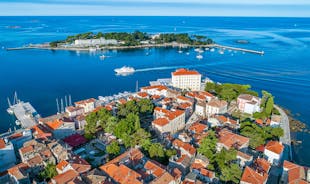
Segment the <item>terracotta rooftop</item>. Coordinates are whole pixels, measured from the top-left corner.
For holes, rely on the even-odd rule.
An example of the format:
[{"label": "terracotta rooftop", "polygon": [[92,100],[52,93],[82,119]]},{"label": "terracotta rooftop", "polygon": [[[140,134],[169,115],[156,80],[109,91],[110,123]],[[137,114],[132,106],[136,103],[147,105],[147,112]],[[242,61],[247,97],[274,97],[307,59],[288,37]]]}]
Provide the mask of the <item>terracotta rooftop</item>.
[{"label": "terracotta rooftop", "polygon": [[201,75],[201,74],[194,70],[189,70],[182,68],[180,69],[179,69],[174,72],[172,72],[172,75],[176,76],[177,75]]},{"label": "terracotta rooftop", "polygon": [[171,175],[167,172],[165,172],[165,173],[161,175],[162,176],[156,178],[151,182],[149,183],[152,184],[163,184],[167,183],[167,184],[172,182],[173,180],[174,182],[174,179],[172,175]]},{"label": "terracotta rooftop", "polygon": [[148,90],[155,89],[159,91],[166,90],[168,89],[168,87],[161,85],[153,85],[155,86],[150,86],[142,87],[141,90]]},{"label": "terracotta rooftop", "polygon": [[177,99],[184,101],[190,101],[191,103],[191,99],[180,95],[176,97],[178,98]]},{"label": "terracotta rooftop", "polygon": [[153,124],[160,126],[164,126],[168,124],[170,122],[166,119],[168,118],[159,118],[155,119],[152,123],[155,123]]},{"label": "terracotta rooftop", "polygon": [[266,149],[272,152],[277,154],[281,154],[283,152],[284,146],[282,145],[283,144],[277,141],[270,141],[266,144],[265,149],[266,151]]},{"label": "terracotta rooftop", "polygon": [[175,139],[172,144],[177,147],[182,148],[192,155],[194,155],[196,152],[196,148],[194,148],[191,144],[182,142],[181,140],[177,139]]},{"label": "terracotta rooftop", "polygon": [[65,172],[56,176],[53,178],[51,179],[57,183],[55,184],[60,184],[69,183],[71,181],[75,180],[75,177],[76,179],[79,175],[76,171],[72,170],[69,170]]},{"label": "terracotta rooftop", "polygon": [[223,100],[220,100],[214,99],[207,103],[209,106],[221,108],[222,107],[227,106],[227,102]]},{"label": "terracotta rooftop", "polygon": [[30,146],[26,146],[19,149],[19,151],[23,154],[30,153],[28,152],[33,152],[34,150],[34,146],[32,145],[28,145]]},{"label": "terracotta rooftop", "polygon": [[255,164],[260,168],[266,173],[268,173],[271,167],[271,165],[266,159],[262,158],[258,158],[255,160]]},{"label": "terracotta rooftop", "polygon": [[285,160],[283,164],[283,168],[288,174],[288,183],[291,184],[295,184],[308,183],[305,180],[305,171],[303,167],[293,163]]},{"label": "terracotta rooftop", "polygon": [[243,158],[247,160],[251,160],[252,158],[253,157],[245,153],[238,151],[237,154],[238,156]]},{"label": "terracotta rooftop", "polygon": [[7,170],[9,174],[13,175],[15,178],[19,180],[20,179],[27,177],[27,171],[29,168],[29,166],[28,165],[24,163],[21,163],[17,165],[12,167],[11,168]]},{"label": "terracotta rooftop", "polygon": [[184,114],[184,111],[180,110],[170,110],[164,109],[160,107],[157,107],[153,110],[164,114],[165,116],[166,117],[170,120],[172,120],[181,115]]},{"label": "terracotta rooftop", "polygon": [[254,170],[251,168],[247,166],[244,171],[242,175],[242,177],[240,181],[251,184],[265,184],[268,178],[268,174],[262,174],[258,173]]},{"label": "terracotta rooftop", "polygon": [[76,106],[81,105],[85,105],[90,103],[94,103],[96,100],[94,98],[90,98],[90,99],[83,100],[76,102],[75,101],[75,105],[78,105]]},{"label": "terracotta rooftop", "polygon": [[138,180],[141,176],[140,174],[133,170],[122,164],[119,166],[118,166],[115,164],[106,164],[100,167],[100,169],[104,171],[110,177],[116,182],[122,184],[141,184],[143,183]]},{"label": "terracotta rooftop", "polygon": [[197,122],[193,123],[189,128],[189,130],[193,131],[197,134],[203,133],[208,127],[206,127],[208,126],[201,123]]},{"label": "terracotta rooftop", "polygon": [[59,119],[55,119],[57,120],[51,121],[46,123],[47,126],[53,130],[55,130],[62,126],[63,125],[63,121]]},{"label": "terracotta rooftop", "polygon": [[57,169],[61,171],[64,171],[62,170],[70,164],[65,160],[63,160],[59,162],[56,166]]},{"label": "terracotta rooftop", "polygon": [[138,92],[137,95],[143,98],[148,97],[148,94],[145,92]]},{"label": "terracotta rooftop", "polygon": [[240,146],[245,145],[243,144],[249,143],[249,138],[236,134],[233,133],[226,129],[224,129],[219,132],[219,140],[218,142],[224,145],[229,149],[235,145],[239,147]]},{"label": "terracotta rooftop", "polygon": [[37,155],[27,161],[29,165],[29,166],[34,167],[37,165],[41,164],[43,161],[42,157],[39,155]]},{"label": "terracotta rooftop", "polygon": [[0,149],[2,149],[6,147],[5,141],[2,139],[0,139]]},{"label": "terracotta rooftop", "polygon": [[151,171],[151,172],[156,178],[159,177],[165,173],[166,171],[151,161],[149,160],[145,163],[144,167],[147,171]]}]

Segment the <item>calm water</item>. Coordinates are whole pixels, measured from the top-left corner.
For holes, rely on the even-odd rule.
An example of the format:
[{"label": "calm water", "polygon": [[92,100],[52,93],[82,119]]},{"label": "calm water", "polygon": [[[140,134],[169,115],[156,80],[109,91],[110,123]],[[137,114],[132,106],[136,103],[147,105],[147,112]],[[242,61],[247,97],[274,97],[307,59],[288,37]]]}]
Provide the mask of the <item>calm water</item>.
[{"label": "calm water", "polygon": [[[243,18],[179,17],[0,17],[0,47],[12,47],[30,43],[39,43],[52,40],[63,39],[68,35],[91,31],[95,32],[128,31],[139,30],[152,33],[163,32],[186,32],[192,34],[201,34],[209,36],[219,43],[228,45],[266,51],[264,56],[230,52],[226,51],[222,56],[217,52],[205,52],[203,60],[196,60],[194,50],[189,50],[191,55],[179,54],[176,49],[160,49],[108,52],[103,54],[110,56],[102,62],[99,58],[100,53],[89,54],[81,52],[32,50],[12,51],[8,52],[0,48],[0,133],[6,131],[15,124],[13,118],[6,113],[7,103],[6,98],[13,95],[14,91],[18,92],[20,98],[25,101],[30,101],[42,116],[47,116],[56,113],[56,99],[71,93],[73,101],[86,98],[109,95],[122,91],[134,91],[137,79],[141,86],[148,85],[149,80],[170,77],[170,72],[179,67],[185,67],[198,70],[198,71],[216,81],[249,84],[256,90],[268,89],[275,97],[276,103],[291,110],[301,120],[310,124],[310,46],[310,19],[302,18]],[[295,159],[298,163],[310,166],[310,154],[303,154],[310,151],[310,136],[306,134],[298,134],[297,138],[303,141],[302,145],[295,147]],[[119,77],[114,75],[113,69],[124,66],[126,65],[145,70],[126,77]],[[246,39],[251,43],[242,45],[234,42],[239,39]],[[21,26],[13,30],[7,26]],[[151,53],[147,57],[146,52]]]}]

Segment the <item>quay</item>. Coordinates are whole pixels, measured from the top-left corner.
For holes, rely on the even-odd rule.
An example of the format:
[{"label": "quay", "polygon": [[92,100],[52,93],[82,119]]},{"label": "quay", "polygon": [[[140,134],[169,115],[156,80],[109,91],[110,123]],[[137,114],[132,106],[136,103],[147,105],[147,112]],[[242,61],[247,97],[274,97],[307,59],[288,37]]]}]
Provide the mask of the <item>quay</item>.
[{"label": "quay", "polygon": [[[163,44],[147,44],[132,46],[107,46],[96,48],[94,49],[99,50],[113,50],[132,49],[149,48],[170,47],[191,48],[212,48],[227,49],[237,51],[245,52],[255,54],[264,55],[264,51],[258,51],[254,50],[235,47],[221,45],[217,44],[199,45],[180,44],[178,43],[165,43]],[[51,47],[45,44],[39,45],[38,43],[37,45],[23,46],[25,47],[8,48],[5,50],[9,51],[20,50],[31,49],[35,49],[56,50],[60,50],[79,51],[89,51],[92,49],[89,47],[74,47],[70,46],[64,47]]]},{"label": "quay", "polygon": [[40,116],[34,108],[29,102],[24,102],[18,99],[17,94],[15,91],[13,103],[12,105],[9,98],[8,99],[8,103],[9,107],[6,111],[10,114],[15,115],[15,116],[17,120],[15,121],[16,125],[20,125],[23,128],[28,128],[32,127],[37,124],[37,121]]},{"label": "quay", "polygon": [[29,102],[20,102],[16,104],[11,106],[10,108],[17,120],[16,124],[19,124],[20,122],[21,127],[25,128],[29,128],[32,127],[37,124],[37,118],[39,118],[39,116],[35,109],[33,107]]}]

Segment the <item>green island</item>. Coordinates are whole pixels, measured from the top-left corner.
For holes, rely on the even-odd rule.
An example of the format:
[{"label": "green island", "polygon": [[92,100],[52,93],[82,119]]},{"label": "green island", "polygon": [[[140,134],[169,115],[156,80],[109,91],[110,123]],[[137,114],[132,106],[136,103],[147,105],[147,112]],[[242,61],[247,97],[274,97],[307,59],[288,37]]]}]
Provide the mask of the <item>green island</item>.
[{"label": "green island", "polygon": [[90,32],[73,35],[68,37],[64,40],[50,42],[50,47],[58,47],[65,44],[74,44],[75,40],[83,40],[100,39],[102,38],[106,40],[114,40],[118,41],[113,44],[109,43],[100,45],[98,46],[136,46],[147,45],[166,44],[170,44],[174,42],[179,44],[196,45],[207,45],[214,44],[214,41],[211,39],[201,35],[190,35],[186,33],[164,33],[153,35],[143,32],[139,31],[135,31],[131,33],[127,32],[116,32],[104,33],[100,32],[96,33]]}]

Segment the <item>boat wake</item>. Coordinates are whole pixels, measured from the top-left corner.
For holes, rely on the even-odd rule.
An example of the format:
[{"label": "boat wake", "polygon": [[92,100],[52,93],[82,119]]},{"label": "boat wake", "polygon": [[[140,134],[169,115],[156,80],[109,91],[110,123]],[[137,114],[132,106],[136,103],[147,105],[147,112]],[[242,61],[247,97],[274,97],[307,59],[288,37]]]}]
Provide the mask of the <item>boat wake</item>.
[{"label": "boat wake", "polygon": [[140,69],[136,69],[135,72],[141,72],[154,71],[163,70],[167,70],[181,68],[189,68],[194,67],[205,66],[203,65],[180,65],[176,66],[170,66],[158,67],[148,68]]}]

